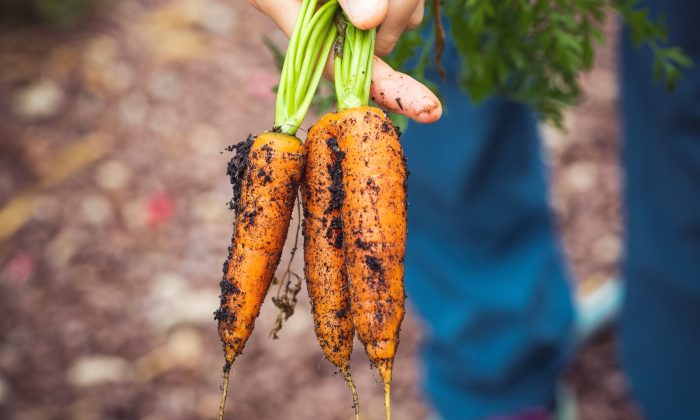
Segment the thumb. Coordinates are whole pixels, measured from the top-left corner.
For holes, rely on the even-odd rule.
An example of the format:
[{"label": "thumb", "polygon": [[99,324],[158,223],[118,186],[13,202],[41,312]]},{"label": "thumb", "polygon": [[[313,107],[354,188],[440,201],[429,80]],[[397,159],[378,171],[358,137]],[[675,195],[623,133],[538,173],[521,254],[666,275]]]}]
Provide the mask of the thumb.
[{"label": "thumb", "polygon": [[388,10],[388,0],[338,0],[341,7],[353,25],[360,29],[365,30],[379,26],[385,20]]}]

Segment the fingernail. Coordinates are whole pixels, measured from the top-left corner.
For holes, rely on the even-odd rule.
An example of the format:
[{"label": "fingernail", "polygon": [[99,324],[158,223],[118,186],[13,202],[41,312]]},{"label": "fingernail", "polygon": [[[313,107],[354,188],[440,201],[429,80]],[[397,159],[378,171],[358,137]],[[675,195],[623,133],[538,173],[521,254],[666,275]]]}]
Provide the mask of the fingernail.
[{"label": "fingernail", "polygon": [[359,28],[365,30],[378,26],[382,22],[386,15],[387,8],[387,4],[386,0],[347,0],[345,11],[348,17],[353,24]]}]

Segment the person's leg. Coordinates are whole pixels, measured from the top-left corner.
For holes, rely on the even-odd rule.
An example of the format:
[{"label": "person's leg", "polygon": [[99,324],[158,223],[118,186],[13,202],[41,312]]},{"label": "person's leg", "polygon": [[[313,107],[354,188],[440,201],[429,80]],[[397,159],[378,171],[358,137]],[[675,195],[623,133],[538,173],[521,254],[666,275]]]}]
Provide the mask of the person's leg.
[{"label": "person's leg", "polygon": [[674,92],[668,92],[661,83],[654,80],[652,56],[648,48],[635,51],[625,33],[622,48],[622,94],[624,117],[624,139],[623,160],[626,167],[625,182],[627,253],[624,270],[628,285],[622,319],[622,350],[623,362],[631,381],[632,390],[646,418],[664,420],[700,419],[700,273],[700,28],[700,3],[680,0],[656,0],[641,2],[652,9],[652,16],[665,15],[670,28],[670,43],[682,46],[694,59],[695,67],[687,71]]},{"label": "person's leg", "polygon": [[[447,109],[443,118],[434,125],[410,125],[402,140],[411,174],[409,178],[408,246],[406,260],[406,279],[408,302],[416,308],[428,328],[424,355],[427,369],[426,388],[433,405],[444,419],[476,419],[514,413],[529,407],[545,407],[551,404],[558,375],[568,354],[572,316],[570,294],[548,204],[545,172],[535,118],[525,107],[501,100],[491,100],[478,107],[473,106],[453,79],[439,85]],[[455,61],[447,64],[451,74],[456,74]]]}]

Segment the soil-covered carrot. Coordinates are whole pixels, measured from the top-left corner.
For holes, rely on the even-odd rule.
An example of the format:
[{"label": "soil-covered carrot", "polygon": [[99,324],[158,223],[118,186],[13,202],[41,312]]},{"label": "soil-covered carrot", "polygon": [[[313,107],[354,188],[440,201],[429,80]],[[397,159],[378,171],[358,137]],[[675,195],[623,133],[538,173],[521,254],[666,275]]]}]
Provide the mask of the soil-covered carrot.
[{"label": "soil-covered carrot", "polygon": [[374,50],[375,30],[361,31],[346,23],[338,26],[346,33],[339,33],[334,59],[336,91],[338,97],[337,132],[338,145],[343,154],[341,163],[343,199],[341,211],[345,264],[350,284],[351,309],[354,327],[372,363],[376,366],[385,385],[386,415],[390,419],[390,387],[394,357],[398,346],[400,326],[403,319],[405,295],[403,283],[407,212],[406,182],[407,174],[398,132],[384,112],[368,105]]},{"label": "soil-covered carrot", "polygon": [[392,376],[393,361],[398,346],[400,326],[404,315],[404,263],[406,236],[406,168],[397,133],[387,116],[379,109],[372,107],[360,107],[343,111],[338,144],[344,155],[342,162],[344,200],[342,210],[345,261],[350,283],[353,323],[370,359],[376,367],[385,385],[387,401],[387,417],[389,412],[389,388]]},{"label": "soil-covered carrot", "polygon": [[306,168],[302,184],[304,208],[305,270],[315,323],[316,334],[327,358],[343,371],[349,365],[353,325],[372,363],[376,366],[385,385],[389,416],[389,389],[394,358],[398,344],[400,325],[404,315],[404,292],[403,283],[406,230],[406,170],[397,130],[381,109],[364,106],[326,115],[311,128],[305,144]]},{"label": "soil-covered carrot", "polygon": [[234,189],[233,209],[236,215],[236,222],[228,259],[224,264],[224,277],[221,282],[221,305],[214,316],[219,322],[219,333],[224,344],[226,371],[241,352],[252,331],[254,322],[278,264],[286,237],[297,191],[303,169],[302,141],[293,136],[267,131],[256,138],[251,137],[238,146],[237,155],[228,166]]},{"label": "soil-covered carrot", "polygon": [[230,163],[228,171],[234,187],[232,206],[236,215],[233,236],[221,283],[220,308],[214,313],[225,354],[224,383],[219,419],[223,418],[230,370],[235,359],[242,351],[250,335],[279,261],[289,226],[292,211],[303,171],[303,153],[301,141],[294,136],[308,109],[316,89],[336,34],[333,18],[337,7],[337,0],[332,0],[317,9],[317,0],[304,0],[289,44],[278,91],[275,120],[272,132],[266,132],[234,147],[237,153]]},{"label": "soil-covered carrot", "polygon": [[302,184],[302,199],[304,207],[304,222],[303,226],[305,273],[307,288],[311,302],[315,333],[326,358],[337,367],[348,383],[353,393],[353,405],[357,416],[359,416],[359,403],[354,383],[350,375],[350,357],[352,350],[354,331],[351,315],[347,275],[343,250],[343,237],[341,211],[344,194],[342,183],[341,163],[343,155],[338,146],[336,114],[327,114],[310,129],[305,142],[306,169]]},{"label": "soil-covered carrot", "polygon": [[366,346],[371,359],[377,364],[382,378],[387,382],[390,378],[391,361],[398,338],[398,327],[404,312],[403,270],[406,235],[406,171],[401,147],[394,127],[383,112],[374,107],[362,107],[344,111],[341,133],[338,140],[340,148],[345,154],[342,162],[344,199],[342,209],[346,264],[349,276],[352,280],[352,304],[355,324],[361,339]]}]

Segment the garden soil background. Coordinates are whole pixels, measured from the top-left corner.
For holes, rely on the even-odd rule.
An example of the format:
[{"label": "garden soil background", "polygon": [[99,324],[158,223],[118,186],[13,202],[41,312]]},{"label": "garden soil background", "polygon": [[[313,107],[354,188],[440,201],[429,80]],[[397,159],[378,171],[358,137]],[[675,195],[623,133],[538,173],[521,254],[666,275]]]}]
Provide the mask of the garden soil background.
[{"label": "garden soil background", "polygon": [[[223,358],[212,313],[218,304],[218,283],[232,229],[232,216],[226,205],[232,193],[224,170],[231,154],[223,149],[249,135],[270,128],[274,111],[273,87],[279,80],[272,59],[261,43],[265,34],[282,46],[286,42],[273,24],[242,1],[184,0],[162,1],[118,0],[69,30],[40,27],[0,30],[0,419],[211,419],[217,411]],[[619,189],[616,63],[613,42],[601,54],[594,72],[584,78],[585,92],[581,105],[567,113],[567,134],[545,129],[546,158],[552,173],[552,204],[576,281],[616,276],[621,252]],[[244,355],[238,359],[232,377],[228,409],[230,419],[351,419],[350,392],[324,359],[314,337],[308,301],[304,296],[276,342],[268,337],[277,313],[268,298]],[[585,347],[566,377],[579,396],[579,414],[586,420],[636,419],[615,354],[615,332],[611,332]],[[392,390],[394,416],[398,419],[428,419],[430,408],[421,395],[419,352],[423,328],[410,311],[403,328]],[[357,342],[353,365],[365,419],[382,419],[383,388]],[[293,267],[301,274],[300,253]]]}]

